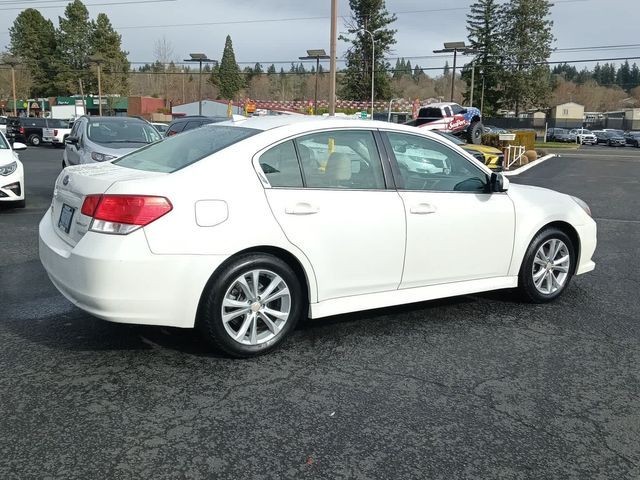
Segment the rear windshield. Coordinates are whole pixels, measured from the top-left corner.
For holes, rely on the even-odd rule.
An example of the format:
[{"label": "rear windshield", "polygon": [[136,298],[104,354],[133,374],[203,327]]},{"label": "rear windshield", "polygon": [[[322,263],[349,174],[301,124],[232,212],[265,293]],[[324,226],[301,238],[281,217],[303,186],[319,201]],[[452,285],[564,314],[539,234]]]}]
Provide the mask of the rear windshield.
[{"label": "rear windshield", "polygon": [[420,117],[425,118],[442,118],[442,112],[440,108],[432,107],[428,108],[424,108],[420,109],[419,114]]},{"label": "rear windshield", "polygon": [[48,119],[47,122],[49,128],[68,128],[69,122],[58,119]]},{"label": "rear windshield", "polygon": [[260,130],[240,127],[210,125],[205,127],[188,131],[179,135],[168,137],[161,141],[140,149],[113,162],[121,166],[146,171],[170,173],[185,167],[225,148],[260,132]]}]

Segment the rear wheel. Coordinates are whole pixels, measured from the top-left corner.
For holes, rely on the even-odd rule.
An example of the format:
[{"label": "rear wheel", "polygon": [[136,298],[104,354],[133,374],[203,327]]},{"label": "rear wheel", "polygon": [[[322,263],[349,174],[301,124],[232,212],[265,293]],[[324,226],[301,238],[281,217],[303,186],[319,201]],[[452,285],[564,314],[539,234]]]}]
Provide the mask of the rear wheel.
[{"label": "rear wheel", "polygon": [[472,144],[481,144],[482,139],[482,135],[484,130],[482,123],[479,121],[475,121],[470,124],[467,131],[467,141]]},{"label": "rear wheel", "polygon": [[39,135],[35,134],[34,134],[30,136],[28,140],[31,145],[34,146],[40,146],[41,142],[41,138]]},{"label": "rear wheel", "polygon": [[561,295],[568,285],[573,275],[576,258],[575,248],[569,236],[558,228],[547,228],[538,233],[532,241],[525,255],[519,274],[518,289],[521,295],[525,300],[535,303],[544,303],[552,301]]},{"label": "rear wheel", "polygon": [[266,254],[250,254],[236,259],[221,271],[205,293],[204,302],[198,321],[198,325],[208,340],[216,347],[227,354],[236,357],[250,357],[266,353],[277,347],[295,327],[302,314],[306,300],[299,281],[291,268],[279,258]]}]

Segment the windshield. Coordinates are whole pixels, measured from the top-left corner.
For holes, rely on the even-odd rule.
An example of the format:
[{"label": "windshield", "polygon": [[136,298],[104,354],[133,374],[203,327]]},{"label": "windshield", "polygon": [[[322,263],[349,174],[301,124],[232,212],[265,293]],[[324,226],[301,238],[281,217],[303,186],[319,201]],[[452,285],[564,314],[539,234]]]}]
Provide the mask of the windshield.
[{"label": "windshield", "polygon": [[0,136],[0,150],[5,149],[9,149],[9,146],[4,137],[1,133]]},{"label": "windshield", "polygon": [[145,122],[135,119],[122,118],[117,120],[98,120],[89,122],[87,129],[88,138],[92,141],[99,144],[120,143],[133,143],[148,144],[160,140],[161,136],[152,126]]},{"label": "windshield", "polygon": [[127,155],[113,162],[121,166],[140,170],[157,172],[170,173],[185,167],[225,148],[260,132],[259,130],[240,127],[208,125],[202,128],[194,129],[178,135],[168,137],[161,141]]},{"label": "windshield", "polygon": [[466,142],[465,142],[458,138],[454,136],[440,131],[435,130],[431,130],[435,133],[443,137],[457,145],[466,145]]}]

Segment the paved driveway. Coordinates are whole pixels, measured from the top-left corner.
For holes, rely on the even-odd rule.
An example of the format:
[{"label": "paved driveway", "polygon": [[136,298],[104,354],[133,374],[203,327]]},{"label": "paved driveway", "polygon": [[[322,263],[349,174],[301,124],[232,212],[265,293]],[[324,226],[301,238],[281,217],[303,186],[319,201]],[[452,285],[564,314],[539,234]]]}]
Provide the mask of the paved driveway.
[{"label": "paved driveway", "polygon": [[[640,267],[640,160],[583,154],[551,160],[511,181],[547,186],[576,195],[590,203],[600,228],[596,272],[576,279],[562,299],[554,304],[533,306],[515,302],[503,291],[306,322],[280,350],[262,358],[240,361],[217,357],[191,331],[110,324],[93,318],[71,306],[50,284],[37,259],[37,223],[50,200],[52,182],[59,170],[61,151],[31,148],[22,155],[27,171],[28,208],[22,211],[0,210],[0,479],[97,479],[101,478],[196,479],[346,478],[428,479],[636,479],[640,477]],[[483,248],[492,249],[491,239],[472,239]]]}]

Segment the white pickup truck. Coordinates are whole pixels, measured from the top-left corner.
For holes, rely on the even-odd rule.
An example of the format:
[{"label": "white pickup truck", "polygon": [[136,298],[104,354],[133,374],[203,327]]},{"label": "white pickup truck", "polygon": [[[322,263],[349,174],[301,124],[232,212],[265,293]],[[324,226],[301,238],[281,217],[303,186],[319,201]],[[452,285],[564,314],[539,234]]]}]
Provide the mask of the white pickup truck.
[{"label": "white pickup truck", "polygon": [[48,127],[43,129],[43,134],[42,141],[46,143],[50,143],[54,146],[64,147],[64,141],[71,131],[71,126],[69,121],[57,119],[48,119],[47,123]]}]

